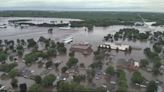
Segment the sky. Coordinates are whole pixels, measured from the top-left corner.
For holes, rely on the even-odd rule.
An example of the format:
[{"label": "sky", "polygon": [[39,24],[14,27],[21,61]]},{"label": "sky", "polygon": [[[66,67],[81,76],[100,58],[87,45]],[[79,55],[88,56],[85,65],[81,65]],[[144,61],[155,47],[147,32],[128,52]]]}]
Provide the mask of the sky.
[{"label": "sky", "polygon": [[69,11],[74,11],[72,10],[79,11],[141,11],[160,12],[164,12],[164,0],[0,0],[0,10],[57,10],[62,11],[60,10]]}]

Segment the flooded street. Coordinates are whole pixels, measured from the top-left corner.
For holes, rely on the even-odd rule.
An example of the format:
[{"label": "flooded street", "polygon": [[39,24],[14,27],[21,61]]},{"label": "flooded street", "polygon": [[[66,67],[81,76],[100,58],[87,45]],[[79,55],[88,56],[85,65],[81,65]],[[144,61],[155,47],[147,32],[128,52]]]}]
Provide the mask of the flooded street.
[{"label": "flooded street", "polygon": [[[51,34],[48,33],[48,29],[52,27],[42,27],[30,26],[26,28],[23,28],[11,26],[8,25],[8,20],[15,19],[25,19],[23,18],[0,18],[0,24],[7,24],[7,28],[0,28],[0,39],[3,40],[7,39],[8,40],[14,40],[16,41],[18,39],[28,39],[33,38],[36,40],[37,40],[42,36],[46,38],[50,38],[56,41],[61,41],[66,38],[69,37],[73,37],[73,41],[71,44],[67,44],[66,47],[68,51],[67,54],[69,53],[69,50],[72,44],[84,42],[87,42],[92,45],[93,50],[96,51],[99,45],[104,43],[103,39],[108,33],[113,34],[121,29],[126,28],[135,28],[140,30],[141,32],[150,31],[150,29],[146,27],[142,27],[124,26],[120,26],[100,27],[94,27],[92,31],[87,31],[86,32],[85,27],[79,28],[72,28],[69,30],[62,30],[56,27],[53,28],[53,33]],[[143,42],[137,41],[136,42],[125,40],[126,41],[120,40],[118,41],[115,42],[117,43],[126,44],[131,46],[135,48],[140,48],[140,50],[131,50],[133,51],[129,54],[125,54],[125,52],[119,51],[118,53],[114,50],[111,51],[111,58],[112,56],[111,64],[116,67],[119,63],[124,62],[123,60],[128,61],[129,59],[133,59],[137,61],[141,61],[139,60],[145,58],[145,56],[143,52],[144,49],[148,47],[152,47],[152,44],[148,41]],[[86,67],[93,63],[94,61],[93,59],[94,55],[92,54],[88,56],[85,56],[79,53],[77,53],[76,52],[75,57],[79,59],[79,63],[77,64],[84,63]],[[58,56],[52,60],[54,61],[58,60],[63,61],[62,65],[59,66],[59,71],[65,65],[69,58],[68,54],[67,56]],[[42,74],[40,73],[46,69],[41,68],[39,69],[37,65],[33,65],[28,69],[33,70],[34,70],[36,75]],[[140,70],[144,77],[149,80],[156,79],[151,74],[144,71]],[[33,84],[35,82],[31,80],[27,80],[21,77],[22,78],[18,78],[21,83],[26,82],[28,86]],[[164,27],[152,27],[151,30],[156,31],[164,31]],[[65,22],[73,21],[75,20],[73,19],[53,19],[60,22],[61,20]],[[10,85],[10,80],[6,82],[7,81],[1,81],[0,79],[0,83],[4,84],[5,85]],[[25,64],[21,63],[22,62],[21,60],[17,68],[25,67]],[[158,78],[158,79],[164,82],[164,76],[162,76]],[[108,65],[104,65],[103,70],[105,70],[107,66]],[[52,19],[47,18],[49,19],[44,19],[44,21],[48,21]],[[51,73],[57,74],[55,71],[50,71]],[[127,73],[128,74],[127,78],[131,76],[132,75]],[[40,18],[36,20],[38,21],[42,19],[43,18]],[[107,62],[110,60],[107,60],[103,62]],[[24,18],[27,19],[32,19],[30,18]],[[76,20],[74,21],[79,21],[80,20]],[[130,81],[130,79],[127,80]],[[34,19],[36,18],[31,18]]]}]

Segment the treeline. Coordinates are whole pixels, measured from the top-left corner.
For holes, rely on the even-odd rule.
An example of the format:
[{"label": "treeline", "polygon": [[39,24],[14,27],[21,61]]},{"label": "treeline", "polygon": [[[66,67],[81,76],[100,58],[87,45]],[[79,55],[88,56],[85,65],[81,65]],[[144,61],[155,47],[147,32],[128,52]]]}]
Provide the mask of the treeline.
[{"label": "treeline", "polygon": [[164,25],[164,20],[158,20],[158,22],[157,20],[155,24],[152,24],[152,26],[159,26]]},{"label": "treeline", "polygon": [[139,17],[138,18],[137,13],[120,12],[76,12],[78,11],[74,12],[58,12],[42,11],[2,11],[0,14],[0,16],[5,17],[47,17],[64,18],[75,18],[84,20],[86,21],[80,22],[72,22],[72,27],[80,27],[85,26],[89,28],[93,27],[94,26],[103,26],[120,25],[135,25],[133,24],[137,21],[141,21]]},{"label": "treeline", "polygon": [[103,26],[103,27],[115,25],[130,25],[130,26],[134,25],[134,22],[132,21],[124,21],[116,20],[104,19],[96,20],[98,19],[94,19],[92,20],[88,20],[80,22],[76,22],[76,21],[71,22],[71,26],[74,27],[81,27],[86,26],[84,27],[98,26]]},{"label": "treeline", "polygon": [[119,25],[133,25],[135,22],[142,21],[138,15],[139,14],[147,20],[145,21],[157,21],[157,23],[153,25],[160,25],[164,24],[164,23],[160,20],[164,18],[163,16],[164,14],[162,13],[144,13],[136,12],[132,13],[128,12],[108,12],[84,11],[76,11],[66,12],[46,11],[1,11],[0,13],[0,17],[40,17],[63,18],[73,18],[85,20],[85,22],[74,22],[73,21],[72,26],[83,26],[87,25],[92,26],[90,25],[98,26],[102,26]]},{"label": "treeline", "polygon": [[128,20],[133,21],[140,20],[140,19],[137,15],[136,13],[122,12],[104,12],[88,11],[76,11],[66,12],[62,11],[64,12],[50,11],[1,11],[0,14],[1,17],[49,17],[64,18],[76,18],[85,20],[88,19],[88,20],[93,19],[103,19],[118,20],[126,21]]}]

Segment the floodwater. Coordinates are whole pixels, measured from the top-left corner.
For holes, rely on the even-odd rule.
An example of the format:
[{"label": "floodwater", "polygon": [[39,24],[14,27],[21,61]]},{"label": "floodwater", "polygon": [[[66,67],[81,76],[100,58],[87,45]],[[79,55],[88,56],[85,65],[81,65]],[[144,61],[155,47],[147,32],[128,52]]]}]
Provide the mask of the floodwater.
[{"label": "floodwater", "polygon": [[[61,41],[66,38],[71,36],[72,38],[73,36],[73,42],[70,44],[65,45],[67,46],[68,51],[71,46],[71,44],[84,42],[87,42],[92,45],[92,46],[95,52],[96,50],[98,45],[102,44],[104,43],[103,39],[108,33],[113,34],[123,28],[134,28],[138,29],[142,32],[149,31],[163,31],[164,27],[153,27],[149,28],[145,27],[123,26],[119,26],[101,27],[94,27],[93,31],[85,31],[85,27],[79,28],[72,28],[69,30],[62,30],[58,28],[54,27],[53,30],[53,34],[50,34],[47,32],[49,28],[47,27],[38,27],[30,26],[26,28],[23,28],[23,29],[19,27],[10,26],[8,24],[8,20],[19,19],[32,19],[36,21],[42,21],[40,20],[48,21],[52,20],[61,21],[61,20],[65,22],[74,21],[80,21],[77,19],[64,19],[54,18],[56,19],[48,18],[3,18],[1,16],[0,20],[0,24],[6,24],[8,25],[7,28],[6,29],[0,28],[0,39],[4,40],[5,39],[11,40],[24,39],[28,39],[33,38],[36,40],[38,40],[40,36],[43,36],[47,38],[50,38],[56,41]],[[143,49],[147,47],[151,47],[153,45],[149,42],[145,42],[135,41],[137,42],[129,41],[125,40],[125,41],[120,40],[116,42],[129,45],[136,48],[140,48],[142,50],[132,50],[131,54],[125,54],[125,53],[120,51],[117,54],[115,50],[111,51],[112,57],[112,62],[113,66],[115,66],[120,63],[122,59],[128,61],[126,60],[133,59],[138,61],[141,59],[145,58],[144,54],[143,53]],[[83,56],[82,54],[78,53],[76,53],[75,57],[78,58],[80,63],[84,63],[86,65],[84,66],[88,66],[95,61],[93,59],[93,54],[89,56]],[[53,61],[58,60],[60,60],[64,62],[59,68],[60,69],[63,67],[68,60],[69,57],[67,56],[58,56],[58,57],[53,60]],[[150,74],[146,73],[143,71],[141,71],[146,78],[150,80],[155,78]],[[35,70],[36,73],[41,72],[41,69],[36,69],[39,68],[35,65],[34,65],[30,67],[31,70]],[[163,76],[159,78],[160,80],[164,81],[164,77]],[[24,67],[25,65],[20,63],[19,66],[20,67]],[[27,83],[29,84],[27,85],[31,85],[30,79]],[[107,65],[103,67],[103,69],[104,71],[107,66]],[[21,77],[20,79],[25,81],[27,81],[23,79]],[[130,74],[129,74],[128,78],[132,75]],[[54,71],[50,72],[53,73],[54,73]],[[109,61],[104,61],[107,62]],[[8,82],[7,85],[9,84]]]}]

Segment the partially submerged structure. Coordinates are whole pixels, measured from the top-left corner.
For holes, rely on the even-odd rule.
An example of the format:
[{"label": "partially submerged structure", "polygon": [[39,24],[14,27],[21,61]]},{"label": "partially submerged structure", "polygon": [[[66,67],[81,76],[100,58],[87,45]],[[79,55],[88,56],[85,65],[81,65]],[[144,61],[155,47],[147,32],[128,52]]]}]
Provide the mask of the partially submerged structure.
[{"label": "partially submerged structure", "polygon": [[33,76],[32,72],[34,72],[26,68],[23,69],[19,69],[21,70],[19,72],[22,77],[27,78],[32,78]]},{"label": "partially submerged structure", "polygon": [[64,45],[65,44],[67,44],[73,42],[73,37],[69,37],[63,40]]},{"label": "partially submerged structure", "polygon": [[132,59],[127,60],[129,61],[123,60],[122,61],[124,62],[119,62],[119,64],[117,66],[118,69],[127,69],[131,71],[135,71],[138,70],[140,66],[139,61]]},{"label": "partially submerged structure", "polygon": [[7,28],[6,24],[2,24],[4,25],[0,25],[0,28]]},{"label": "partially submerged structure", "polygon": [[105,44],[99,45],[100,48],[105,48],[115,50],[117,49],[123,51],[127,50],[131,47],[128,45],[118,44],[107,42],[103,43]]},{"label": "partially submerged structure", "polygon": [[79,52],[85,55],[88,55],[92,53],[93,52],[92,47],[93,46],[87,43],[77,43],[79,44],[75,44],[71,46],[70,51],[75,52]]}]

